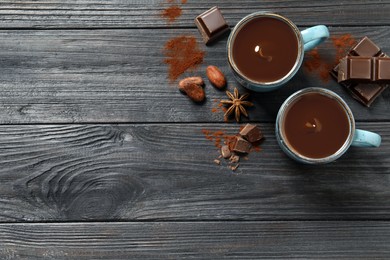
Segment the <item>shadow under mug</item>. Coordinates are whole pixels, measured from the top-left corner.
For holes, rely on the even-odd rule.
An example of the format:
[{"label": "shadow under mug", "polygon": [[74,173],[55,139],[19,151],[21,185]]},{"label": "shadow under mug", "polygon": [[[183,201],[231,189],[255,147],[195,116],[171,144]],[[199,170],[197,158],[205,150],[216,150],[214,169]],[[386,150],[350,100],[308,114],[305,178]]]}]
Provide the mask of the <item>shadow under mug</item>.
[{"label": "shadow under mug", "polygon": [[[312,49],[329,37],[329,32],[327,27],[323,25],[319,25],[300,31],[294,23],[285,17],[277,14],[266,12],[256,12],[248,15],[239,21],[230,34],[227,44],[228,63],[237,81],[246,88],[259,92],[265,92],[275,90],[279,88],[290,80],[298,71],[302,63],[305,51]],[[274,81],[266,82],[268,81],[261,82],[250,78],[242,72],[235,62],[233,53],[234,45],[237,35],[248,23],[259,18],[272,18],[283,22],[289,26],[294,33],[298,44],[297,52],[297,57],[294,64],[288,73],[282,77]],[[255,32],[260,34],[263,32]]]},{"label": "shadow under mug", "polygon": [[[331,162],[339,158],[347,151],[350,146],[363,147],[379,147],[381,143],[381,136],[375,133],[369,131],[357,129],[355,127],[355,121],[351,110],[344,100],[334,92],[323,88],[317,88],[313,87],[311,88],[307,88],[300,90],[289,96],[281,106],[277,115],[275,131],[278,144],[287,155],[298,162],[309,164],[322,164]],[[324,95],[337,101],[346,114],[349,122],[349,133],[343,145],[332,155],[322,158],[310,158],[300,154],[289,144],[283,130],[284,126],[285,116],[288,110],[294,102],[303,96],[312,93],[316,93]]]}]

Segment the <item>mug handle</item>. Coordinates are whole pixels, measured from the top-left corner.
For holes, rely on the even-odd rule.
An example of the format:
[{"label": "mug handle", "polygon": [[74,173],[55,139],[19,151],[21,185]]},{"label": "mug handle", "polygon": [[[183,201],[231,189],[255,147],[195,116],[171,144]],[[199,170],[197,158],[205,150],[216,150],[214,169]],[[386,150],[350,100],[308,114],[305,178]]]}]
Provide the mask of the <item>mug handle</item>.
[{"label": "mug handle", "polygon": [[328,28],[324,25],[318,25],[306,29],[300,32],[302,36],[304,45],[304,51],[307,51],[313,49],[329,37],[329,32]]},{"label": "mug handle", "polygon": [[354,135],[354,137],[352,141],[352,146],[361,147],[379,147],[381,143],[381,137],[379,134],[364,130],[358,129],[356,129]]}]

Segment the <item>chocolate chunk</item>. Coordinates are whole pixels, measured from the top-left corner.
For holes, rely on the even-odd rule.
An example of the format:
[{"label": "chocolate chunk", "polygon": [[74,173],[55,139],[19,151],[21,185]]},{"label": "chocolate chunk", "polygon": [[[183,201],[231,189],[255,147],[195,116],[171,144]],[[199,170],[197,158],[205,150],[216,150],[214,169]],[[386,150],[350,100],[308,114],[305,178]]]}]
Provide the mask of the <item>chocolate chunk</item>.
[{"label": "chocolate chunk", "polygon": [[195,18],[195,23],[199,30],[203,38],[203,41],[207,44],[215,40],[220,36],[229,30],[229,27],[224,18],[219,8],[215,6],[201,14]]},{"label": "chocolate chunk", "polygon": [[234,153],[229,159],[230,162],[233,163],[238,163],[240,161],[240,157],[238,155],[234,155]]},{"label": "chocolate chunk", "polygon": [[239,166],[239,164],[235,164],[237,165],[232,166],[234,165],[229,166],[229,167],[232,171],[236,171]]},{"label": "chocolate chunk", "polygon": [[[367,81],[371,79],[371,59],[368,57],[346,57],[340,61],[339,72],[339,82],[345,80],[367,80]],[[340,77],[340,75],[343,75],[343,77]],[[340,78],[343,78],[343,79],[340,80]]]},{"label": "chocolate chunk", "polygon": [[252,143],[261,140],[263,137],[263,135],[260,130],[256,125],[248,124],[240,131],[240,135],[248,141]]},{"label": "chocolate chunk", "polygon": [[375,98],[380,94],[381,94],[384,89],[381,85],[375,84],[357,84],[357,85],[350,89],[359,99],[363,101],[363,103],[370,105]]},{"label": "chocolate chunk", "polygon": [[228,145],[223,145],[221,148],[221,153],[223,157],[224,158],[226,159],[230,157],[231,156],[231,152]]},{"label": "chocolate chunk", "polygon": [[[363,82],[358,80],[350,80],[348,81],[343,81],[339,82],[352,96],[354,98],[366,106],[369,107],[375,100],[388,86],[388,84],[382,83]],[[356,45],[352,47],[346,56],[358,56],[387,57],[387,55],[381,51],[381,49],[367,37],[362,38]],[[330,73],[337,81],[339,78],[339,70],[340,64],[337,64]],[[389,70],[384,69],[383,72],[386,74],[382,76],[380,72],[372,78],[378,79],[382,77],[387,79],[387,73],[390,73]],[[386,64],[380,64],[379,66],[385,65],[384,67],[390,66]],[[346,76],[342,75],[340,77],[341,79]],[[373,65],[378,66],[378,63]],[[382,73],[382,69],[380,70]],[[343,73],[345,73],[343,69]]]},{"label": "chocolate chunk", "polygon": [[[368,107],[372,104],[375,99],[387,88],[387,85],[381,84],[369,83],[365,83],[347,82],[346,81],[338,83],[343,86],[352,96],[354,98],[360,102],[364,105]],[[337,79],[338,75],[338,64],[331,72],[332,76]]]},{"label": "chocolate chunk", "polygon": [[378,81],[384,82],[386,81],[390,81],[390,58],[386,57],[368,57],[352,56],[348,56],[340,60],[338,71],[338,82],[349,80],[354,81],[369,81],[373,82]]},{"label": "chocolate chunk", "polygon": [[251,145],[250,143],[241,137],[237,137],[233,147],[233,151],[241,153],[248,153],[250,151]]},{"label": "chocolate chunk", "polygon": [[355,46],[351,48],[350,53],[350,55],[356,56],[369,57],[380,56],[382,53],[380,48],[373,42],[367,37],[365,36],[362,40],[358,42]]},{"label": "chocolate chunk", "polygon": [[389,81],[390,79],[390,58],[380,57],[382,58],[376,58],[375,61],[375,66],[376,70],[375,72],[374,79],[378,81]]},{"label": "chocolate chunk", "polygon": [[338,82],[340,82],[348,80],[364,80],[369,81],[371,78],[371,61],[370,57],[350,57],[348,56],[340,60],[338,71]]}]

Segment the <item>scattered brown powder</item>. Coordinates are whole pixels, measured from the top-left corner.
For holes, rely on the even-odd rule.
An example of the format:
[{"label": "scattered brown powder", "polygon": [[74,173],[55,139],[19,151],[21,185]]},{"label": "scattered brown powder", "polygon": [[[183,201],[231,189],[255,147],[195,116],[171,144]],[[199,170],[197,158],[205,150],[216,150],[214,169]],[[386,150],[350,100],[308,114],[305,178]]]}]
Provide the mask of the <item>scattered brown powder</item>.
[{"label": "scattered brown powder", "polygon": [[222,130],[210,131],[212,130],[202,129],[202,133],[204,134],[206,139],[214,143],[214,146],[219,149],[222,147],[222,140],[223,142],[223,143],[228,144],[234,139],[235,135],[230,135],[226,134],[226,131]]},{"label": "scattered brown powder", "polygon": [[205,55],[205,52],[200,49],[195,37],[193,36],[178,36],[167,41],[164,47],[163,51],[166,57],[163,62],[169,65],[168,77],[171,82],[175,81],[179,76],[183,74],[186,70],[195,68],[202,63]]},{"label": "scattered brown powder", "polygon": [[177,18],[181,16],[182,12],[182,11],[181,7],[177,6],[178,5],[174,5],[167,8],[162,11],[161,16],[168,20],[170,23],[174,22]]},{"label": "scattered brown powder", "polygon": [[318,69],[322,66],[322,62],[320,54],[319,56],[318,48],[314,48],[313,50],[309,51],[306,55],[307,58],[304,64],[304,67],[310,72],[311,72]]},{"label": "scattered brown powder", "polygon": [[356,41],[351,34],[345,34],[338,37],[335,36],[331,37],[331,39],[336,50],[335,60],[333,65],[335,65],[340,62],[338,61],[342,58],[343,58],[351,47],[356,44]]},{"label": "scattered brown powder", "polygon": [[[178,18],[182,15],[182,8],[177,4],[173,4],[177,1],[173,0],[167,0],[168,3],[172,4],[172,5],[166,8],[161,12],[161,16],[166,19],[167,19],[169,23],[173,23]],[[187,2],[187,0],[180,0],[181,4],[186,4]]]},{"label": "scattered brown powder", "polygon": [[343,34],[343,35],[331,37],[332,44],[336,51],[334,58],[332,61],[324,59],[320,54],[318,48],[313,49],[307,53],[304,64],[304,68],[309,72],[316,72],[323,82],[328,82],[330,78],[330,74],[329,73],[336,64],[339,63],[339,60],[346,55],[347,51],[356,43],[356,41],[351,34]]},{"label": "scattered brown powder", "polygon": [[[244,160],[248,160],[248,154],[242,154],[233,152],[233,148],[238,137],[240,136],[239,133],[232,135],[227,134],[225,130],[214,130],[214,131],[206,129],[202,129],[202,133],[203,133],[206,139],[213,143],[216,148],[222,153],[221,149],[223,145],[227,145],[231,152],[231,156],[225,160],[228,164],[228,168],[234,171],[237,169],[240,158],[243,158]],[[261,150],[260,144],[264,141],[262,140],[252,143],[252,147],[249,153],[254,152],[260,152]],[[217,159],[221,163],[222,154],[221,153]],[[240,131],[245,127],[244,125],[240,126]]]},{"label": "scattered brown powder", "polygon": [[213,99],[213,105],[211,109],[211,112],[214,113],[222,113],[224,114],[227,110],[227,109],[220,101],[220,99]]}]

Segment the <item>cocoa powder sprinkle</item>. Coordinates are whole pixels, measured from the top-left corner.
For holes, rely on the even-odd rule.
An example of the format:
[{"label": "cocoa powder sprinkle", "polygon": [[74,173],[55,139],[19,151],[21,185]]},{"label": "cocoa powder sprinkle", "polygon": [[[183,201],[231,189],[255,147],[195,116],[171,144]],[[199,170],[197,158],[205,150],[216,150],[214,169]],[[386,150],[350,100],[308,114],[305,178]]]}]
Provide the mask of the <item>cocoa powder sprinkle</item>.
[{"label": "cocoa powder sprinkle", "polygon": [[162,11],[162,17],[166,18],[170,23],[174,22],[177,18],[181,16],[182,12],[182,8],[176,5],[172,5],[174,6],[171,6]]},{"label": "cocoa powder sprinkle", "polygon": [[205,52],[200,49],[195,37],[193,36],[188,36],[184,35],[173,38],[167,41],[164,47],[164,53],[166,57],[164,61],[169,67],[168,73],[168,77],[171,82],[175,81],[182,74],[189,69],[193,69],[203,62]]},{"label": "cocoa powder sprinkle", "polygon": [[344,34],[339,36],[332,36],[331,41],[335,50],[334,60],[324,59],[320,54],[318,48],[313,49],[307,53],[304,64],[305,69],[309,72],[318,73],[318,75],[323,82],[328,82],[330,78],[330,74],[329,73],[336,64],[340,62],[338,61],[347,54],[345,53],[357,42],[351,34]]}]

